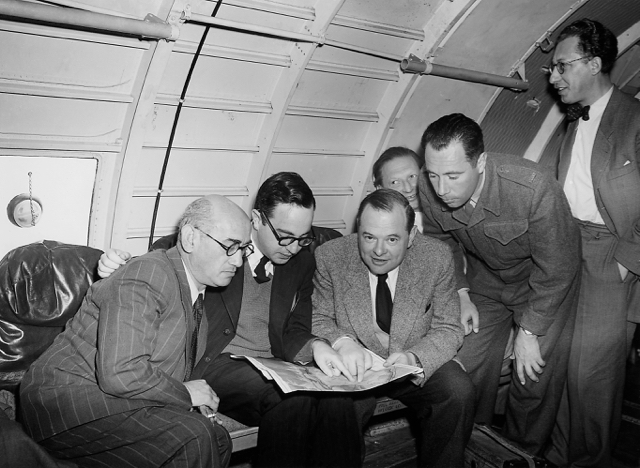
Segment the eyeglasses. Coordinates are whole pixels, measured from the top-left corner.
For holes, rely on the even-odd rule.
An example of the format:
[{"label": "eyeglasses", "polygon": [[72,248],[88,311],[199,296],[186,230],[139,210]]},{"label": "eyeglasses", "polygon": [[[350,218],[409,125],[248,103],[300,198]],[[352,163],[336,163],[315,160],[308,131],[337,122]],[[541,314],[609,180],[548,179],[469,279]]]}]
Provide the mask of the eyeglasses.
[{"label": "eyeglasses", "polygon": [[587,56],[583,56],[576,59],[564,62],[561,61],[554,64],[552,62],[547,68],[548,74],[552,74],[555,68],[556,69],[557,67],[558,72],[560,75],[564,74],[565,70],[566,70],[566,66],[574,62],[585,59],[591,60],[592,57]]},{"label": "eyeglasses", "polygon": [[269,226],[280,246],[288,246],[292,244],[297,241],[301,247],[305,247],[311,245],[315,241],[315,237],[311,236],[297,237],[293,237],[289,236],[281,237],[277,232],[267,217],[264,212],[260,211],[261,216],[266,220],[268,226]]},{"label": "eyeglasses", "polygon": [[253,245],[249,243],[245,245],[242,245],[238,242],[233,242],[230,246],[226,246],[198,227],[194,225],[194,228],[204,234],[212,240],[216,242],[219,246],[225,250],[227,256],[231,257],[240,250],[242,251],[242,256],[247,257],[252,254],[254,250]]}]

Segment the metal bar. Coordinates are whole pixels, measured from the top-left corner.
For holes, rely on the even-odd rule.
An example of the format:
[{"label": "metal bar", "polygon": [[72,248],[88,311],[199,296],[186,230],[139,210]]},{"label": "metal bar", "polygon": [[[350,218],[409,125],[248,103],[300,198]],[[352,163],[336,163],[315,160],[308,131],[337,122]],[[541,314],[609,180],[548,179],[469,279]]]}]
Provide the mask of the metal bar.
[{"label": "metal bar", "polygon": [[115,33],[119,33],[153,39],[164,39],[175,41],[179,34],[179,28],[157,19],[152,15],[148,15],[146,20],[132,19],[77,9],[56,7],[17,0],[0,0],[0,15],[39,22],[50,23],[57,25],[80,27]]},{"label": "metal bar", "polygon": [[194,13],[185,10],[181,18],[186,21],[215,26],[242,31],[258,33],[279,38],[296,40],[296,41],[320,44],[324,44],[324,37],[315,35],[300,33],[262,26],[246,23],[242,23]]},{"label": "metal bar", "polygon": [[421,59],[411,54],[409,58],[403,59],[400,65],[402,71],[408,73],[428,74],[465,81],[484,84],[525,91],[529,89],[529,83],[525,81],[514,78],[497,75],[471,70],[434,64]]}]

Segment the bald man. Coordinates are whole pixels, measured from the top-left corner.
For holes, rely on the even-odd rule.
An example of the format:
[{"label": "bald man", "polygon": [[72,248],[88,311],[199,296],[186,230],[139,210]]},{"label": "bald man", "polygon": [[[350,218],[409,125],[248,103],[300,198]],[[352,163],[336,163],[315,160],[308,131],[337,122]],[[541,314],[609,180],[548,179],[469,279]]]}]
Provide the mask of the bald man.
[{"label": "bald man", "polygon": [[207,334],[207,319],[202,308],[202,295],[206,286],[225,286],[231,281],[245,254],[251,253],[249,218],[238,206],[220,196],[210,196],[197,200],[187,207],[180,221],[178,246],[166,251],[155,251],[134,259],[109,278],[93,284],[81,308],[54,342],[33,364],[23,379],[20,393],[23,422],[28,433],[57,458],[70,460],[81,466],[156,467],[225,467],[229,464],[231,442],[228,433],[210,418],[217,410],[219,399],[206,381],[189,379],[195,363],[203,353]]}]

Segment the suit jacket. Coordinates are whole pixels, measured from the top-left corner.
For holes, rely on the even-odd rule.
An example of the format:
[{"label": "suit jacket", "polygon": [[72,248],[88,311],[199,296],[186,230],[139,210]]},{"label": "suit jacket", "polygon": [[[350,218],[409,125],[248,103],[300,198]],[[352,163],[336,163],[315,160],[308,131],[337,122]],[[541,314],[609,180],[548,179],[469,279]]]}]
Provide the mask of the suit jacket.
[{"label": "suit jacket", "polygon": [[515,156],[487,154],[484,185],[478,202],[467,225],[462,221],[463,210],[452,210],[437,197],[429,181],[422,174],[420,182],[420,196],[425,216],[424,233],[440,238],[450,244],[461,261],[463,246],[468,265],[466,277],[462,268],[458,268],[458,287],[470,287],[471,292],[487,297],[504,304],[514,312],[514,320],[524,328],[538,335],[544,335],[554,320],[566,320],[573,313],[578,286],[581,257],[581,240],[579,230],[571,215],[569,205],[561,188],[547,168]]},{"label": "suit jacket", "polygon": [[372,304],[368,270],[360,257],[357,242],[357,233],[322,244],[315,252],[317,265],[314,281],[312,330],[315,335],[333,342],[340,337],[347,335],[355,338],[366,348],[385,358],[395,352],[413,352],[421,361],[425,374],[425,381],[439,368],[454,357],[462,342],[464,334],[460,321],[460,309],[459,298],[455,288],[453,258],[450,249],[440,241],[418,234],[400,266],[394,298],[390,336],[389,349],[384,349],[374,332]]},{"label": "suit jacket", "polygon": [[[303,249],[283,265],[274,265],[274,274],[271,289],[269,324],[269,338],[273,356],[291,362],[304,345],[314,336],[310,334],[311,326],[311,296],[313,288],[312,282],[315,263],[313,256],[307,249]],[[244,269],[248,264],[244,262],[243,266],[238,269],[229,285],[223,288],[208,288],[205,297],[205,308],[208,312],[209,324],[209,333],[205,355],[198,363],[193,374],[199,378],[206,375],[209,364],[216,358],[235,336],[242,303],[244,280]]]},{"label": "suit jacket", "polygon": [[[32,365],[23,379],[20,392],[23,419],[29,434],[38,441],[93,420],[143,407],[172,405],[188,411],[191,406],[191,398],[183,382],[190,379],[187,364],[194,325],[192,300],[184,266],[176,248],[167,251],[152,252],[132,260],[108,278],[92,285],[80,309],[53,343]],[[200,338],[206,337],[207,321],[203,316]]]},{"label": "suit jacket", "polygon": [[[614,256],[616,260],[637,276],[640,275],[640,102],[615,88],[603,115],[594,143],[591,159],[591,174],[598,210],[608,228],[619,240]],[[568,123],[568,128],[561,147],[558,165],[558,177],[560,184],[564,186],[571,159],[571,153],[579,121]]]}]

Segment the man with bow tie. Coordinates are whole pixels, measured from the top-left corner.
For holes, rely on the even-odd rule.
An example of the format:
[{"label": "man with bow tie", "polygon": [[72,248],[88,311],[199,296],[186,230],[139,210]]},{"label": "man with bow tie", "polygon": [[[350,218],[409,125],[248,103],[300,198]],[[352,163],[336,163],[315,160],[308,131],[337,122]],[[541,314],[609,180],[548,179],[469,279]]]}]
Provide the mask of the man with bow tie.
[{"label": "man with bow tie", "polygon": [[551,461],[563,466],[611,466],[611,443],[615,441],[620,423],[626,359],[636,323],[640,320],[640,287],[637,282],[640,271],[640,103],[632,97],[624,94],[612,84],[610,74],[618,53],[616,36],[596,20],[581,19],[566,27],[560,34],[553,56],[550,79],[562,102],[568,106],[568,126],[557,161],[557,174],[581,231],[583,255],[580,298],[570,359],[567,390],[553,436],[553,446],[548,456]]},{"label": "man with bow tie", "polygon": [[[259,188],[251,215],[251,235],[254,251],[237,270],[228,286],[206,290],[205,305],[209,321],[209,332],[206,350],[194,369],[194,375],[206,380],[220,398],[219,411],[247,425],[259,426],[257,452],[253,466],[298,468],[308,466],[341,467],[359,466],[362,462],[359,426],[351,399],[341,393],[319,397],[306,393],[282,394],[276,383],[267,379],[246,360],[230,358],[232,354],[266,358],[273,357],[295,363],[318,346],[323,350],[319,366],[329,374],[334,369],[343,369],[342,360],[331,348],[311,334],[311,298],[315,265],[313,254],[305,247],[313,243],[312,222],[316,204],[312,191],[299,174],[291,172],[280,172],[268,178]],[[99,268],[108,274],[127,254],[110,250],[103,255]]]}]

